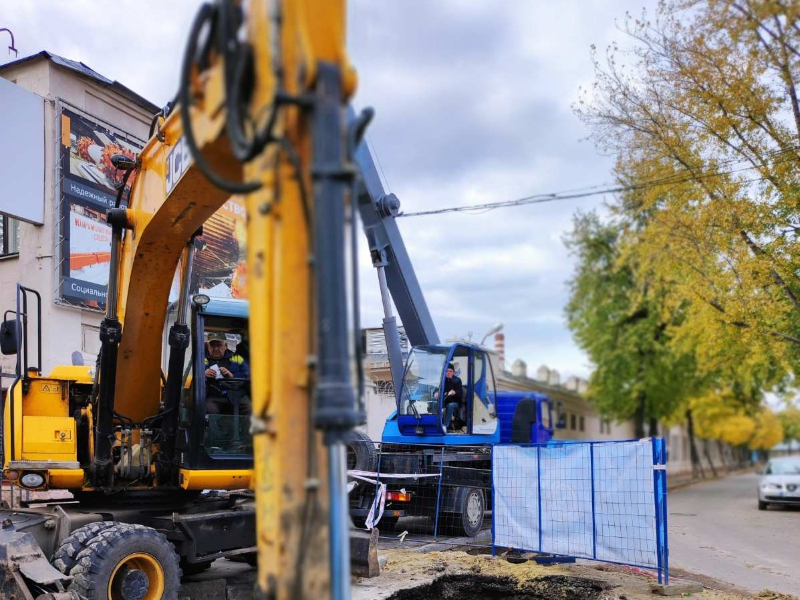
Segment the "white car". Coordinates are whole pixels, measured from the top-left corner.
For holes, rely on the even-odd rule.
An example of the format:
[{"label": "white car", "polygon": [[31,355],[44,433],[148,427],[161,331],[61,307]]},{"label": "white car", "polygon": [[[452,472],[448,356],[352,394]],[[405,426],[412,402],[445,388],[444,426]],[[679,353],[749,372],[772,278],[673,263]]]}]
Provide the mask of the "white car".
[{"label": "white car", "polygon": [[800,457],[790,457],[776,458],[769,460],[763,472],[758,487],[758,510],[766,510],[769,504],[779,504],[800,506]]}]

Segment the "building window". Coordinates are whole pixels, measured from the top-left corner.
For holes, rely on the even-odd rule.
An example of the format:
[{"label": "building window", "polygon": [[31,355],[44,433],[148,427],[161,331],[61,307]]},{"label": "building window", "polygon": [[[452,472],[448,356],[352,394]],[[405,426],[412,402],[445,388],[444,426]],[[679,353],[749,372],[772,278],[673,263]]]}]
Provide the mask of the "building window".
[{"label": "building window", "polygon": [[580,416],[579,419],[579,431],[584,432],[585,430],[585,420],[584,416]]},{"label": "building window", "polygon": [[16,219],[3,215],[0,218],[0,256],[18,255],[19,251],[19,226],[20,222]]},{"label": "building window", "polygon": [[611,432],[611,421],[606,419],[601,419],[600,422],[600,433],[603,434],[610,434]]},{"label": "building window", "polygon": [[576,415],[571,413],[570,418],[570,428],[571,430],[575,430],[577,429],[576,424]]}]

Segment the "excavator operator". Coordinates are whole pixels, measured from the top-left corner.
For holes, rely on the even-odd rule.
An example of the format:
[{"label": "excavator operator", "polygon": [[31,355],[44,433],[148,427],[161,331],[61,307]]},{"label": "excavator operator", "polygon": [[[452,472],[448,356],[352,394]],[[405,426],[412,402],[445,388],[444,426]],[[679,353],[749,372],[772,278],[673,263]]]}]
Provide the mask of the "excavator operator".
[{"label": "excavator operator", "polygon": [[248,363],[242,355],[228,348],[228,340],[225,332],[213,331],[206,334],[204,366],[206,379],[206,412],[209,424],[208,443],[213,452],[226,454],[252,451],[252,442],[249,433],[249,416],[253,410],[250,395],[250,375]]},{"label": "excavator operator", "polygon": [[227,336],[221,332],[212,332],[207,335],[205,346],[206,350],[205,363],[206,368],[205,373],[206,378],[213,379],[219,379],[220,377],[240,379],[249,379],[249,366],[243,357],[227,348]]}]

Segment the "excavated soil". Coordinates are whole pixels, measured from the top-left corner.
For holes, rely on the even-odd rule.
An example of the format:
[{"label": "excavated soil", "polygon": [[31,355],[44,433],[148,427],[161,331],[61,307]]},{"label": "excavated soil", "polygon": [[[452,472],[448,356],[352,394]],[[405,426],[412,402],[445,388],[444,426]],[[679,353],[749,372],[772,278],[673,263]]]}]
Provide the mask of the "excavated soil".
[{"label": "excavated soil", "polygon": [[468,576],[462,575],[448,575],[441,577],[430,583],[395,593],[387,600],[597,600],[607,585],[586,579],[560,575],[546,576],[537,580],[521,583],[513,577],[485,576],[472,574]]}]

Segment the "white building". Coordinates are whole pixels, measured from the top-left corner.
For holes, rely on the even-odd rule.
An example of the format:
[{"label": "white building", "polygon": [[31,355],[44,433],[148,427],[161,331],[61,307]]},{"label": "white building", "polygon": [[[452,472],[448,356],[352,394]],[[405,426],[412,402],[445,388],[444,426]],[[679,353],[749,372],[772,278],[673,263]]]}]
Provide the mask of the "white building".
[{"label": "white building", "polygon": [[[1,155],[5,160],[13,150],[9,145],[22,143],[44,147],[44,162],[41,176],[41,192],[13,201],[43,203],[44,223],[35,225],[3,217],[0,245],[0,310],[14,310],[16,283],[38,290],[42,298],[42,371],[47,374],[56,364],[70,364],[77,350],[86,363],[95,361],[99,346],[99,326],[103,313],[89,303],[78,303],[64,299],[65,262],[71,258],[64,254],[64,237],[70,225],[63,206],[62,187],[68,174],[63,168],[62,158],[64,149],[77,141],[69,139],[68,114],[75,114],[97,123],[108,135],[105,139],[117,139],[111,131],[126,132],[118,139],[147,140],[150,121],[159,108],[116,81],[109,80],[82,63],[68,60],[45,51],[0,66],[1,91],[9,92],[8,82],[19,88],[40,97],[44,107],[39,139],[11,140],[7,137],[0,142]],[[14,356],[1,358],[2,372],[14,372]],[[102,236],[102,226],[94,222],[94,236]],[[99,260],[87,255],[82,260]],[[86,215],[89,221],[96,215]],[[10,382],[3,380],[3,388]]]}]

